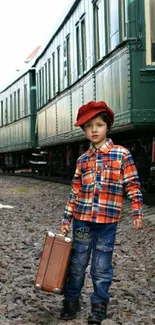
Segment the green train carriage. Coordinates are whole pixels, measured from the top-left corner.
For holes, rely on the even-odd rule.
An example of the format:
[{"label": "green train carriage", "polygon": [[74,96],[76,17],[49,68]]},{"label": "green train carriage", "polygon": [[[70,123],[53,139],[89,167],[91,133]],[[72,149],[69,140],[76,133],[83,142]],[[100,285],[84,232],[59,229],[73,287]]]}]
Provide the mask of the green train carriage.
[{"label": "green train carriage", "polygon": [[29,159],[37,144],[37,137],[35,133],[36,117],[36,91],[35,72],[35,68],[29,67],[24,71],[16,78],[5,88],[0,93],[0,110],[1,108],[0,117],[0,168],[4,171],[13,172],[17,170],[25,168],[29,168]]},{"label": "green train carriage", "polygon": [[121,143],[130,149],[134,157],[143,184],[147,187],[147,181],[150,175],[152,140],[155,134],[155,94],[154,90],[155,76],[155,25],[154,21],[155,5],[154,0],[104,0],[96,1],[78,0],[73,2],[70,10],[36,62],[38,139],[40,147],[45,148],[49,153],[49,174],[57,170],[62,175],[66,175],[73,170],[77,156],[86,148],[88,144],[82,131],[73,126],[75,121],[78,108],[85,103],[92,100],[105,100],[115,113],[115,123],[112,130],[111,135],[115,143]]}]

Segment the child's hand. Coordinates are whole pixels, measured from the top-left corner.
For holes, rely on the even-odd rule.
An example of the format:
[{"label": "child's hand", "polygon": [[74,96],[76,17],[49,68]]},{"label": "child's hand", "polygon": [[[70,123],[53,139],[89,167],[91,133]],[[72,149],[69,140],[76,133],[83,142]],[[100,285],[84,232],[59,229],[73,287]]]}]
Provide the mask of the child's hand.
[{"label": "child's hand", "polygon": [[136,231],[137,230],[142,228],[143,226],[143,220],[141,219],[135,219],[132,221],[133,227]]},{"label": "child's hand", "polygon": [[62,234],[66,234],[67,235],[69,233],[70,229],[69,225],[61,225],[60,230],[60,231]]}]

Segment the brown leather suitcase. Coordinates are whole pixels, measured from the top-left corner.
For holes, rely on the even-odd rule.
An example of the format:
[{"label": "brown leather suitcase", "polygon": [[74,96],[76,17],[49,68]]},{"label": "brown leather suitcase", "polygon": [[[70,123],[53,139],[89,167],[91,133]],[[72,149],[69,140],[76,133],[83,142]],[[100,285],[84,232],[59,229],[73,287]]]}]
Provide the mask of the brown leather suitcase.
[{"label": "brown leather suitcase", "polygon": [[63,293],[64,285],[67,277],[67,273],[69,265],[72,249],[72,240],[70,237],[64,236],[60,234],[55,234],[51,232],[48,232],[45,241],[41,258],[38,268],[38,270],[35,282],[36,287],[48,292],[58,293],[59,294]]}]

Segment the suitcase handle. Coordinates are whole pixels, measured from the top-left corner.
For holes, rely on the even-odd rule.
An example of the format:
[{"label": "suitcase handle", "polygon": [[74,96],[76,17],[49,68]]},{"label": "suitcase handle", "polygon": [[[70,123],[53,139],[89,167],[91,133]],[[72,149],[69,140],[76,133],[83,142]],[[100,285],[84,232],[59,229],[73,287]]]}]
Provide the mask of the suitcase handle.
[{"label": "suitcase handle", "polygon": [[62,236],[65,240],[65,242],[70,242],[73,240],[71,238],[66,236],[66,231],[65,234],[60,234],[62,233],[58,234],[55,234],[57,235],[55,236],[60,238],[61,237],[62,239]]},{"label": "suitcase handle", "polygon": [[49,237],[55,237],[53,236],[64,238],[66,242],[70,242],[73,240],[71,238],[66,236],[67,232],[65,230],[63,234],[60,233],[56,234],[52,233],[54,232],[49,231],[47,232]]},{"label": "suitcase handle", "polygon": [[48,236],[50,237],[54,237],[55,235],[53,232],[49,231],[47,231]]}]

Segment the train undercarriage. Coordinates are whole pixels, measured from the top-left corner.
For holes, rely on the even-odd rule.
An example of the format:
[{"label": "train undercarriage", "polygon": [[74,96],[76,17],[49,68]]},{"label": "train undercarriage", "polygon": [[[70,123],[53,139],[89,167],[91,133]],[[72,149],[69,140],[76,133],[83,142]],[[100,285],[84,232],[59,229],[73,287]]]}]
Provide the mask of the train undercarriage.
[{"label": "train undercarriage", "polygon": [[[38,173],[39,175],[52,176],[57,176],[62,178],[66,178],[71,180],[74,174],[76,163],[77,158],[88,149],[90,143],[86,140],[81,141],[73,142],[56,146],[48,146],[40,149],[38,148],[33,154],[31,158],[30,163],[33,173]],[[142,190],[149,193],[155,193],[155,138],[153,138],[153,134],[150,133],[148,137],[144,137],[140,134],[133,133],[129,133],[123,134],[123,142],[122,139],[122,134],[112,135],[111,138],[115,144],[120,144],[130,150],[134,159],[139,175],[141,183]]]},{"label": "train undercarriage", "polygon": [[29,161],[32,155],[33,150],[31,149],[27,149],[29,150],[24,150],[20,151],[3,153],[0,154],[0,170],[2,170],[4,172],[14,173],[14,172],[22,170],[22,171],[27,170],[30,168],[30,164]]},{"label": "train undercarriage", "polygon": [[[23,171],[25,170],[32,171],[32,173],[50,177],[55,176],[65,179],[71,180],[74,174],[77,158],[88,149],[89,145],[88,140],[65,143],[60,145],[41,147],[43,148],[30,149],[26,150],[0,154],[0,169],[4,172],[11,172],[11,173]],[[131,131],[130,132],[113,134],[110,136],[115,144],[120,144],[130,150],[134,159],[140,178],[142,190],[148,193],[155,193],[155,139],[153,131],[147,132],[148,136],[144,137],[145,132],[141,132]]]}]

